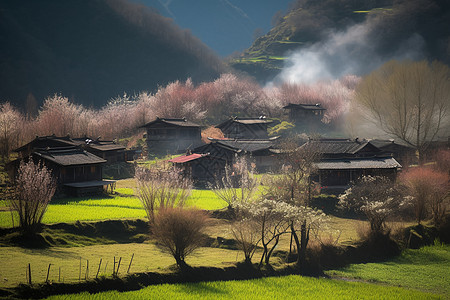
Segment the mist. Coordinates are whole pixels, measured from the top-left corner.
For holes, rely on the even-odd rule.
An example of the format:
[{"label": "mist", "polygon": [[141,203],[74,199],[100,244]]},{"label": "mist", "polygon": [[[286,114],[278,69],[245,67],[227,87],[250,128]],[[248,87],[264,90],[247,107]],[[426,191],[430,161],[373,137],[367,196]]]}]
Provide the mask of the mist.
[{"label": "mist", "polygon": [[369,73],[389,60],[419,60],[424,58],[423,52],[424,40],[419,34],[412,34],[392,51],[388,53],[381,53],[380,45],[381,37],[377,40],[374,36],[375,25],[373,20],[367,20],[366,22],[351,26],[344,31],[338,32],[330,32],[325,39],[319,42],[288,54],[288,57],[281,73],[275,78],[274,83],[314,83],[318,81],[325,81],[338,79],[346,75],[353,75],[362,76]]}]

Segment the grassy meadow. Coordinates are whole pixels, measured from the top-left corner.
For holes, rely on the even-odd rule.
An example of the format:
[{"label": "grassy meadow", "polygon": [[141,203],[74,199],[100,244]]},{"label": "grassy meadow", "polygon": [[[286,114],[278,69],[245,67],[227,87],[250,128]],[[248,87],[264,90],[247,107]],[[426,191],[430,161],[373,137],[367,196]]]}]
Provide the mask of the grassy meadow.
[{"label": "grassy meadow", "polygon": [[409,288],[432,292],[444,295],[450,297],[450,245],[436,245],[434,246],[427,246],[420,249],[407,249],[398,257],[388,261],[379,263],[354,264],[340,270],[329,271],[328,274],[333,277],[341,277],[358,279],[366,281],[375,282],[397,286],[401,286]]},{"label": "grassy meadow", "polygon": [[[114,195],[95,198],[72,198],[56,199],[51,202],[43,219],[43,223],[48,224],[64,222],[72,223],[78,221],[87,221],[115,219],[146,218],[146,213],[133,188],[122,186],[135,184],[130,180],[126,180],[119,183]],[[227,206],[225,202],[217,197],[211,190],[199,190],[193,189],[189,198],[185,203],[187,207],[195,207],[205,210],[214,210],[223,208]],[[13,227],[11,212],[6,209],[7,204],[6,201],[0,201],[0,218],[0,227],[7,228]],[[17,227],[18,221],[16,215],[13,222]]]},{"label": "grassy meadow", "polygon": [[47,298],[48,299],[159,299],[441,299],[438,295],[404,288],[365,283],[306,277],[292,275],[287,276],[238,281],[222,281],[180,284],[166,284],[150,286],[137,291],[123,292],[112,291],[95,294],[84,293],[72,295],[60,295]]},{"label": "grassy meadow", "polygon": [[[91,295],[87,293],[51,297],[50,299],[169,299],[175,298],[190,299],[205,298],[209,299],[240,298],[264,299],[275,298],[299,299],[306,298],[361,299],[430,299],[449,298],[450,266],[450,246],[435,245],[417,250],[407,250],[400,257],[384,262],[351,265],[343,269],[326,271],[332,279],[291,276],[253,280],[221,282],[211,282],[150,286],[137,291],[121,293],[114,291]],[[17,247],[0,247],[0,260],[2,264],[0,271],[0,288],[10,288],[26,282],[26,269],[29,262],[31,266],[33,283],[41,283],[45,281],[49,264],[51,264],[49,282],[76,282],[95,278],[98,269],[100,276],[111,276],[115,259],[121,258],[119,276],[125,276],[134,253],[133,261],[130,268],[130,273],[145,272],[173,272],[174,260],[169,254],[162,252],[151,239],[141,243],[117,243],[105,239],[105,243],[94,241],[90,244],[75,241],[65,247],[51,247],[43,249],[29,249]],[[96,198],[77,198],[55,199],[49,206],[42,222],[49,224],[62,222],[91,221],[113,219],[146,219],[146,214],[136,194],[136,184],[133,178],[117,181],[115,194]],[[329,216],[326,232],[321,236],[322,240],[335,241],[341,244],[351,244],[359,239],[359,235],[367,225],[366,221]],[[187,258],[187,263],[193,266],[223,267],[232,265],[243,260],[242,251],[208,247],[203,247]],[[215,210],[228,206],[210,190],[194,189],[186,203],[186,207],[195,207],[206,210]],[[212,219],[206,233],[212,238],[220,237],[232,238],[230,222],[226,220]],[[0,204],[0,227],[7,228],[12,226],[11,214],[8,210],[6,201],[2,200]],[[277,250],[288,251],[290,241],[289,236],[281,236]],[[279,257],[274,256],[270,261],[275,268],[282,262]],[[253,258],[253,262],[258,262],[261,254],[258,250]],[[391,224],[394,228],[404,225],[411,225],[398,222]],[[318,242],[313,236],[310,245]]]}]

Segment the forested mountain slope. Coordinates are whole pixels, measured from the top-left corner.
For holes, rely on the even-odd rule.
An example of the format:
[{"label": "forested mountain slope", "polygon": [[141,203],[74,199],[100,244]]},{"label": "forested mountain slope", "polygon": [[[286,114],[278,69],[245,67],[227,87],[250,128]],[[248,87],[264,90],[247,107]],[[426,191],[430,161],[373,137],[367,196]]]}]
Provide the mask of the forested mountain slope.
[{"label": "forested mountain slope", "polygon": [[[401,58],[438,60],[450,64],[450,2],[446,0],[327,0],[320,1],[312,0],[297,0],[288,13],[279,19],[277,25],[267,34],[256,40],[250,48],[243,52],[240,58],[231,61],[230,65],[237,69],[247,72],[261,81],[271,80],[275,76],[287,65],[285,59],[297,51],[310,48],[312,52],[319,50],[326,51],[330,50],[329,56],[333,55],[336,48],[340,47],[356,60],[361,59],[355,64],[363,64],[375,60],[382,61]],[[414,55],[402,55],[412,48],[418,49]],[[367,68],[357,68],[358,75],[362,75],[367,72]],[[329,40],[333,40],[333,44],[328,44]],[[337,64],[342,70],[342,65]]]},{"label": "forested mountain slope", "polygon": [[98,107],[104,105],[110,98],[125,93],[132,94],[141,91],[154,91],[157,87],[179,79],[184,80],[190,76],[194,81],[211,80],[225,70],[222,62],[211,50],[187,31],[176,26],[170,19],[163,17],[145,6],[122,0],[26,0],[22,1],[8,0],[0,0],[0,102],[9,101],[22,107],[27,97],[35,97],[39,103],[46,97],[54,93],[61,93],[78,103]]}]

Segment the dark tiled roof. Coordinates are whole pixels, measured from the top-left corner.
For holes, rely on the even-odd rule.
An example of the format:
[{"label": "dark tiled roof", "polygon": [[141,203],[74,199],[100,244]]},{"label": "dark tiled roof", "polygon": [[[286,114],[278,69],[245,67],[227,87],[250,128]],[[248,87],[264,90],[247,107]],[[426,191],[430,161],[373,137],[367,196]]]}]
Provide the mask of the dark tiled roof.
[{"label": "dark tiled roof", "polygon": [[401,166],[394,158],[390,157],[385,157],[383,158],[379,157],[375,157],[377,158],[345,159],[327,160],[316,163],[316,167],[320,170],[325,170],[354,169],[386,169],[401,168]]},{"label": "dark tiled roof", "polygon": [[272,148],[274,145],[274,141],[272,140],[217,140],[216,143],[220,145],[224,145],[231,148],[248,152],[253,152]]},{"label": "dark tiled roof", "polygon": [[156,123],[164,123],[177,126],[186,127],[200,127],[200,125],[186,120],[185,118],[157,118],[157,119],[142,126],[140,127],[149,127]]},{"label": "dark tiled roof", "polygon": [[50,136],[37,136],[35,139],[28,143],[14,150],[16,152],[20,152],[28,149],[29,146],[32,149],[50,147],[61,147],[72,146],[76,145],[76,141],[75,143],[69,136],[63,137],[58,137],[54,135]]},{"label": "dark tiled roof", "polygon": [[393,145],[402,147],[409,148],[413,149],[414,148],[401,142],[397,142],[392,139],[385,140],[379,139],[371,139],[370,142],[373,145],[379,148],[380,148]]},{"label": "dark tiled roof", "polygon": [[325,108],[321,107],[321,105],[320,103],[314,104],[297,104],[289,103],[288,105],[283,107],[285,109],[295,109],[312,110],[326,110]]},{"label": "dark tiled roof", "polygon": [[[313,149],[317,151],[322,154],[354,154],[356,153],[371,143],[366,140],[337,139],[321,139],[319,140],[312,140],[300,147],[307,149]],[[375,153],[381,151],[373,145]]]},{"label": "dark tiled roof", "polygon": [[93,149],[101,151],[108,151],[121,150],[125,150],[126,148],[127,147],[110,142],[112,143],[102,143],[104,142],[96,144],[98,143],[89,144],[88,146]]},{"label": "dark tiled roof", "polygon": [[88,148],[91,148],[95,150],[102,151],[124,150],[127,148],[123,146],[118,144],[117,144],[113,141],[108,141],[96,140],[86,137],[84,138],[74,138],[73,141],[78,144],[76,145],[88,146]]},{"label": "dark tiled roof", "polygon": [[245,118],[234,117],[233,117],[229,119],[219,124],[220,125],[214,126],[217,128],[221,128],[227,126],[232,123],[238,123],[247,125],[256,124],[271,124],[274,122],[271,120],[267,120],[266,117]]},{"label": "dark tiled roof", "polygon": [[52,162],[59,165],[64,166],[86,165],[95,164],[105,163],[107,161],[101,158],[78,147],[65,147],[63,148],[56,148],[38,149],[32,153],[33,155],[38,157]]}]

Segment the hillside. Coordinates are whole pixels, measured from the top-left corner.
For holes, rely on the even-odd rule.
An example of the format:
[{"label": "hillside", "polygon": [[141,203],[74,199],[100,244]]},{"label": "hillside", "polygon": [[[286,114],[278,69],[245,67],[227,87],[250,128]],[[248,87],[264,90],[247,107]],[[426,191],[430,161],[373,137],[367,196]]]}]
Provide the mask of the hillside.
[{"label": "hillside", "polygon": [[271,21],[273,16],[277,13],[285,12],[292,0],[263,1],[221,0],[197,0],[193,1],[179,0],[134,0],[133,1],[140,2],[156,9],[163,15],[170,18],[182,28],[189,28],[195,36],[199,38],[221,56],[226,56],[238,51],[242,51],[250,46],[257,35],[267,33],[271,28]]},{"label": "hillside", "polygon": [[61,93],[78,103],[98,107],[105,104],[110,98],[124,93],[133,94],[143,90],[152,91],[168,82],[191,77],[195,82],[214,78],[225,69],[222,63],[211,50],[187,31],[181,29],[170,20],[141,5],[122,0],[28,0],[24,1],[0,0],[0,102],[9,101],[21,107],[30,93],[40,102],[46,97],[54,93]]},{"label": "hillside", "polygon": [[[364,64],[373,61],[377,63],[391,59],[436,59],[450,64],[450,2],[443,0],[379,0],[375,1],[331,0],[318,1],[310,0],[297,0],[290,11],[265,35],[256,40],[251,47],[244,51],[239,59],[231,60],[230,65],[234,68],[249,73],[261,81],[272,80],[286,65],[286,59],[294,53],[307,49],[311,52],[328,51],[329,41],[333,41],[333,48],[342,47],[348,57],[352,56],[356,60],[355,64]],[[364,67],[355,68],[357,75],[361,75],[371,70],[374,65],[370,64],[370,68]],[[417,48],[416,53],[409,55],[403,55],[411,48]],[[342,69],[346,67],[332,60],[330,64],[337,64]],[[327,56],[332,56],[336,50],[332,49]],[[323,60],[331,57],[318,57]]]}]

